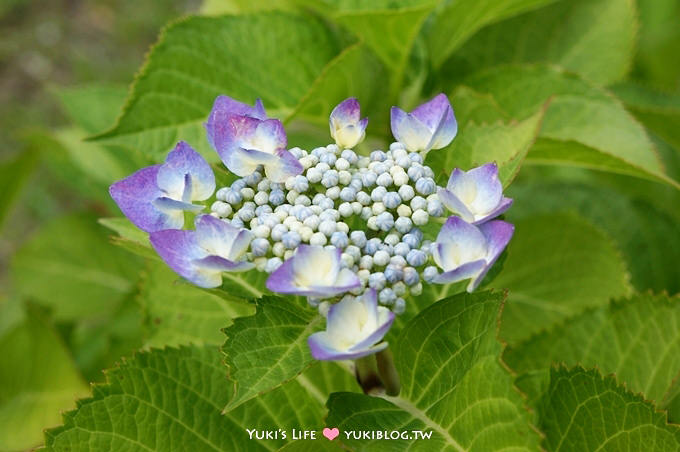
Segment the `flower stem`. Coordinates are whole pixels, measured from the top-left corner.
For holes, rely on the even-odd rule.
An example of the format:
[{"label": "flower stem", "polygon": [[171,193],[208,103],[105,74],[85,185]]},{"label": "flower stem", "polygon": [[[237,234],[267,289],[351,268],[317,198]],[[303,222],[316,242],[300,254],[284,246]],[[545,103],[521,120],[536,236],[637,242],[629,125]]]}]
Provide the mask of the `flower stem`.
[{"label": "flower stem", "polygon": [[379,375],[378,368],[375,355],[370,355],[357,359],[355,363],[356,378],[364,393],[376,395],[384,391],[383,384]]},{"label": "flower stem", "polygon": [[389,348],[387,348],[376,354],[377,365],[379,374],[384,385],[386,394],[390,396],[395,396],[399,394],[400,390],[400,379],[395,367],[393,357]]}]

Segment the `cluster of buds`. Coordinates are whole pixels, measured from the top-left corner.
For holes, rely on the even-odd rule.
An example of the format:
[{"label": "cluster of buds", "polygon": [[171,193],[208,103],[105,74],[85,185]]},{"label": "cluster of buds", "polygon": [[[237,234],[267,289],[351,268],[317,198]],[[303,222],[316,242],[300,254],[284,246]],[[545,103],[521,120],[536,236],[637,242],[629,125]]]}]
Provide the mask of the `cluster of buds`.
[{"label": "cluster of buds", "polygon": [[[251,270],[270,273],[266,285],[272,292],[305,296],[327,319],[327,329],[309,336],[311,352],[316,359],[355,359],[381,350],[388,345],[382,340],[397,314],[404,312],[407,297],[420,295],[424,283],[446,284],[470,279],[467,290],[475,290],[514,234],[512,224],[493,219],[510,207],[512,201],[504,197],[496,166],[493,162],[468,171],[454,170],[446,187],[437,187],[432,169],[423,163],[427,152],[446,147],[456,135],[458,125],[447,97],[442,93],[409,113],[393,106],[391,113],[391,128],[396,141],[386,150],[374,150],[365,156],[353,150],[364,138],[369,119],[361,118],[359,102],[354,97],[341,102],[331,113],[329,124],[334,143],[308,151],[295,147],[289,149],[282,122],[268,117],[259,99],[252,107],[225,96],[218,96],[206,124],[207,138],[227,168],[238,177],[230,186],[218,188],[208,214],[201,214],[205,206],[194,202],[209,200],[215,192],[215,178],[208,163],[187,144],[181,141],[162,164],[145,168],[111,186],[110,193],[125,215],[137,226],[150,233],[150,242],[164,261],[179,275],[201,287],[220,287],[223,273]],[[195,213],[195,229],[183,229],[185,212]],[[440,227],[437,237],[426,237],[425,227],[431,223]]]}]

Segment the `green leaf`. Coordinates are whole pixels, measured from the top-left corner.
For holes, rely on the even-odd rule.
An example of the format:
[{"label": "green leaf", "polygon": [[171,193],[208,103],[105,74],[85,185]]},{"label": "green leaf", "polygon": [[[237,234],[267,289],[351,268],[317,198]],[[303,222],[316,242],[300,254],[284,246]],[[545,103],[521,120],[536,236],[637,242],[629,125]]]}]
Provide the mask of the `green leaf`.
[{"label": "green leaf", "polygon": [[101,218],[97,221],[102,225],[118,234],[119,235],[110,237],[112,243],[140,256],[156,260],[161,260],[152,248],[149,239],[148,234],[135,226],[126,218],[111,217],[113,218]]},{"label": "green leaf", "polygon": [[450,55],[478,30],[487,25],[529,10],[539,8],[555,0],[460,0],[458,1],[442,2],[443,6],[436,14],[432,24],[427,31],[427,40],[434,66],[438,67],[442,65]]},{"label": "green leaf", "polygon": [[[680,292],[680,280],[677,276],[676,256],[680,255],[680,223],[670,216],[668,208],[673,203],[664,203],[666,208],[662,210],[643,199],[635,199],[619,191],[594,183],[557,181],[553,179],[538,181],[518,181],[508,190],[508,196],[517,200],[507,215],[511,222],[538,214],[574,211],[607,233],[615,242],[617,247],[622,253],[631,276],[631,283],[640,291],[651,289],[657,291],[667,290],[672,294]],[[601,175],[595,175],[595,182],[601,182]],[[631,181],[627,180],[627,185],[631,186]]]},{"label": "green leaf", "polygon": [[606,304],[610,298],[625,295],[630,291],[626,270],[619,253],[614,247],[609,238],[586,221],[575,215],[554,214],[531,217],[515,223],[515,234],[508,247],[508,257],[501,271],[492,282],[493,287],[509,289],[510,293],[503,314],[503,321],[501,325],[501,337],[512,345],[530,335],[586,308]]},{"label": "green leaf", "polygon": [[579,364],[589,368],[597,366],[602,372],[616,374],[619,381],[632,391],[642,393],[644,397],[660,407],[666,407],[678,388],[677,378],[680,367],[680,298],[671,299],[664,295],[636,295],[631,298],[613,302],[608,305],[588,310],[530,338],[505,351],[504,360],[512,369],[519,373],[518,386],[533,399],[537,399],[546,391],[550,380],[548,369],[552,363],[563,363],[568,366]]},{"label": "green leaf", "polygon": [[14,157],[0,161],[0,228],[2,227],[14,203],[17,199],[23,187],[27,182],[35,167],[38,160],[39,150],[36,148],[27,147]]},{"label": "green leaf", "polygon": [[232,396],[232,384],[226,379],[221,354],[216,346],[191,346],[140,353],[107,373],[107,384],[94,386],[92,398],[80,400],[77,410],[64,414],[64,425],[46,432],[46,444],[49,451],[130,450],[163,451],[173,450],[202,451],[275,450],[285,444],[285,439],[264,440],[250,439],[246,429],[270,430],[297,428],[316,429],[320,427],[324,410],[321,402],[310,394],[296,380],[224,414],[220,411]]},{"label": "green leaf", "polygon": [[124,296],[132,290],[138,274],[139,262],[127,253],[109,244],[104,230],[96,223],[97,219],[88,214],[72,214],[54,220],[43,227],[23,245],[13,258],[10,265],[10,276],[16,291],[20,294],[52,308],[57,319],[64,320],[98,316],[114,310]]},{"label": "green leaf", "polygon": [[546,100],[550,99],[550,105],[545,115],[539,137],[551,141],[545,142],[539,141],[535,147],[539,149],[536,153],[532,150],[527,157],[527,163],[533,162],[536,155],[536,163],[562,164],[623,173],[667,183],[679,189],[680,184],[666,175],[653,145],[642,127],[611,94],[604,90],[590,85],[577,76],[558,69],[539,65],[494,68],[474,75],[465,81],[466,85],[482,93],[489,93],[512,118],[523,119],[534,113]]},{"label": "green leaf", "polygon": [[229,369],[230,378],[235,381],[235,394],[225,409],[229,411],[258,395],[271,390],[293,378],[313,363],[306,339],[322,326],[322,317],[313,310],[293,300],[276,297],[265,297],[256,301],[257,312],[252,316],[235,319],[233,325],[224,330],[227,339],[222,348],[226,356],[225,362]]},{"label": "green leaf", "polygon": [[[59,411],[73,407],[73,398],[87,394],[87,387],[80,377],[68,352],[53,328],[35,308],[30,308],[24,313],[18,312],[13,325],[0,332],[0,450],[7,451],[27,450],[41,443],[43,427],[59,423]],[[9,315],[8,301],[0,304],[0,318]]]},{"label": "green leaf", "polygon": [[511,376],[499,361],[502,346],[496,338],[499,311],[505,295],[498,292],[478,292],[473,294],[464,293],[438,302],[422,312],[406,326],[394,347],[395,362],[402,384],[401,396],[377,398],[361,394],[343,393],[332,394],[328,402],[330,412],[325,424],[343,431],[354,430],[409,431],[413,430],[432,431],[432,437],[428,440],[401,439],[388,441],[338,438],[345,444],[357,450],[383,451],[394,450],[424,450],[489,451],[507,449],[518,450],[537,450],[539,436],[529,424],[529,414],[523,406],[522,398],[513,386]]},{"label": "green leaf", "polygon": [[148,332],[146,345],[151,347],[174,346],[190,343],[199,345],[206,344],[219,344],[224,340],[220,330],[235,318],[253,313],[253,307],[241,301],[231,301],[181,281],[179,276],[163,263],[153,261],[149,263],[141,282],[141,289],[137,299],[144,312],[146,328]]},{"label": "green leaf", "polygon": [[416,0],[378,1],[366,2],[351,0],[326,0],[322,2],[333,8],[332,19],[361,38],[387,66],[390,72],[392,82],[391,91],[393,98],[401,87],[408,60],[416,38],[426,18],[436,5],[436,0]]},{"label": "green leaf", "polygon": [[114,124],[119,110],[124,101],[127,94],[127,89],[124,85],[101,83],[93,83],[71,87],[55,87],[54,91],[62,106],[73,123],[89,134],[98,133]]},{"label": "green leaf", "polygon": [[439,150],[432,151],[428,154],[426,163],[431,167],[437,169],[436,177],[439,185],[446,185],[451,172],[456,168],[467,170],[488,162],[497,162],[499,169],[499,177],[504,186],[508,187],[518,172],[522,163],[539,132],[545,109],[541,110],[523,121],[509,122],[499,122],[478,124],[473,122],[468,122],[449,147]]},{"label": "green leaf", "polygon": [[557,2],[548,6],[487,27],[475,35],[454,54],[443,69],[444,73],[459,77],[463,73],[501,64],[542,62],[554,64],[576,73],[600,85],[606,85],[621,79],[628,73],[633,59],[637,26],[635,3],[628,0],[573,0]]},{"label": "green leaf", "polygon": [[207,143],[203,126],[216,96],[226,94],[251,104],[256,98],[261,97],[270,115],[287,117],[305,96],[327,66],[342,50],[337,40],[322,22],[307,15],[273,12],[255,15],[208,17],[192,17],[177,22],[166,28],[150,53],[147,62],[137,77],[123,112],[114,128],[98,137],[101,142],[114,143],[133,149],[138,149],[158,161],[177,140],[186,140],[214,162],[217,158]]},{"label": "green leaf", "polygon": [[543,446],[549,451],[607,451],[616,452],[624,450],[666,451],[676,451],[680,446],[680,431],[677,426],[667,424],[665,414],[657,411],[653,405],[619,385],[613,376],[604,377],[596,370],[587,370],[579,367],[569,370],[565,368],[551,369],[550,389],[539,409],[540,428],[545,434]]},{"label": "green leaf", "polygon": [[639,13],[640,26],[638,48],[635,64],[635,77],[641,79],[652,85],[671,90],[677,90],[680,73],[680,66],[674,63],[680,43],[680,29],[673,19],[680,14],[680,4],[675,0],[637,0],[636,3]]}]

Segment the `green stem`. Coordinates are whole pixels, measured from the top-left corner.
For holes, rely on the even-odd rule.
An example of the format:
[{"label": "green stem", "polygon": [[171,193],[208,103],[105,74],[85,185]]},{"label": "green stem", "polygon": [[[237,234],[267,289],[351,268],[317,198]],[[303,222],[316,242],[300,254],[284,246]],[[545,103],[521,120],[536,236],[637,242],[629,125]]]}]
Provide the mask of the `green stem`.
[{"label": "green stem", "polygon": [[383,384],[379,375],[378,368],[375,355],[371,355],[357,359],[355,363],[356,378],[364,393],[369,394],[377,394],[383,392]]},{"label": "green stem", "polygon": [[397,396],[400,391],[400,379],[395,367],[392,354],[389,348],[387,348],[376,354],[376,358],[378,371],[384,386],[386,394],[390,396]]}]

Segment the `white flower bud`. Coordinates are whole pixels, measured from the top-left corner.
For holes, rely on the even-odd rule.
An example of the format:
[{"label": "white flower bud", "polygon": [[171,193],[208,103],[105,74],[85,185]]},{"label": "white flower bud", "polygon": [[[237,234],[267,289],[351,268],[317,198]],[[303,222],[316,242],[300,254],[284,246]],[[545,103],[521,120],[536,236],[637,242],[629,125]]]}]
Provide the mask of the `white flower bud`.
[{"label": "white flower bud", "polygon": [[317,246],[322,246],[326,244],[327,243],[327,239],[325,235],[321,232],[317,232],[313,234],[309,240],[310,245]]},{"label": "white flower bud", "polygon": [[377,216],[374,215],[367,219],[367,224],[366,224],[369,229],[377,231],[379,228],[377,222]]},{"label": "white flower bud", "polygon": [[328,188],[326,191],[326,196],[329,198],[333,200],[337,199],[340,195],[341,188],[337,186],[333,186],[335,187]]},{"label": "white flower bud", "polygon": [[350,255],[346,253],[342,253],[341,256],[341,260],[344,266],[349,268],[353,266],[354,264],[354,258]]},{"label": "white flower bud", "polygon": [[230,216],[233,212],[232,206],[226,202],[220,201],[216,201],[211,205],[211,210],[215,213],[220,217],[225,218]]},{"label": "white flower bud", "polygon": [[[290,190],[286,195],[286,199],[290,204],[294,204],[299,194],[298,192],[294,190]],[[287,180],[292,180],[295,178],[290,178]]]},{"label": "white flower bud", "polygon": [[403,186],[409,182],[409,178],[407,174],[406,173],[402,171],[403,172],[397,172],[393,177],[393,181],[395,185],[400,187]]},{"label": "white flower bud", "polygon": [[298,231],[301,237],[301,240],[305,242],[309,242],[314,233],[313,229],[307,226],[302,226]]},{"label": "white flower bud", "polygon": [[272,251],[274,255],[279,257],[283,257],[284,253],[285,253],[286,249],[282,242],[277,242],[272,246]]},{"label": "white flower bud", "polygon": [[419,209],[414,212],[413,213],[411,218],[413,222],[416,226],[421,226],[426,225],[429,219],[429,215],[426,211],[422,209]]},{"label": "white flower bud", "polygon": [[338,210],[341,216],[343,217],[347,217],[351,216],[354,212],[354,211],[350,203],[346,202],[344,202],[339,205]]},{"label": "white flower bud", "polygon": [[336,169],[340,171],[347,170],[350,168],[350,163],[345,159],[341,157],[342,158],[337,159],[335,163],[335,165]]},{"label": "white flower bud", "polygon": [[268,238],[270,233],[270,228],[264,225],[260,225],[253,229],[253,232],[256,237],[264,238]]},{"label": "white flower bud", "polygon": [[387,187],[391,185],[392,185],[393,181],[392,176],[388,173],[384,173],[379,175],[376,181],[376,183],[380,186]]},{"label": "white flower bud", "polygon": [[351,203],[351,207],[352,209],[354,214],[359,215],[361,212],[363,207],[361,203],[357,201],[355,201]]},{"label": "white flower bud", "polygon": [[378,250],[373,257],[373,263],[378,266],[383,266],[387,265],[390,261],[390,256],[388,252],[384,250]]},{"label": "white flower bud", "polygon": [[305,226],[310,228],[315,231],[318,227],[320,223],[320,219],[319,219],[318,215],[314,214],[306,218],[303,223]]},{"label": "white flower bud", "polygon": [[321,181],[323,174],[318,168],[309,168],[306,173],[306,176],[309,182],[314,183],[318,183]]},{"label": "white flower bud", "polygon": [[408,205],[402,204],[398,206],[397,211],[398,216],[407,218],[411,216],[412,212],[411,208]]},{"label": "white flower bud", "polygon": [[249,187],[246,187],[242,189],[241,188],[240,192],[244,199],[245,200],[249,200],[253,199],[254,195],[255,194],[253,189]]},{"label": "white flower bud", "polygon": [[264,191],[260,191],[254,195],[254,201],[259,207],[259,205],[263,205],[268,203],[269,197],[268,193]]},{"label": "white flower bud", "polygon": [[300,164],[302,165],[304,169],[312,168],[315,163],[314,162],[314,157],[310,155],[306,156],[299,159]]},{"label": "white flower bud", "polygon": [[386,209],[385,205],[381,202],[375,202],[372,207],[372,211],[373,215],[378,215],[386,211]]},{"label": "white flower bud", "polygon": [[346,232],[344,233],[349,233],[349,227],[346,223],[342,222],[338,222],[337,221],[336,226],[337,231]]},{"label": "white flower bud", "polygon": [[286,250],[283,256],[284,260],[290,259],[293,256],[294,252],[293,250]]},{"label": "white flower bud", "polygon": [[339,183],[342,185],[347,185],[351,182],[352,178],[351,172],[344,170],[343,171],[339,171],[338,176]]}]

